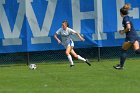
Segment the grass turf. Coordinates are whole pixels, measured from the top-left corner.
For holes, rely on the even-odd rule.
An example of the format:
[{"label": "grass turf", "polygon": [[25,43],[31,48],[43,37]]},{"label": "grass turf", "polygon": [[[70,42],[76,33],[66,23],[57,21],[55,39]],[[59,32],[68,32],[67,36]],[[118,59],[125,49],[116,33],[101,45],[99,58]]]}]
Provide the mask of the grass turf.
[{"label": "grass turf", "polygon": [[129,58],[131,59],[127,59],[124,70],[114,70],[112,66],[117,64],[118,60],[114,59],[110,60],[103,60],[100,62],[95,62],[95,61],[91,63],[93,65],[90,67],[84,63],[80,63],[77,61],[75,62],[75,66],[71,68],[69,67],[69,63],[65,61],[65,64],[59,64],[48,62],[50,63],[37,64],[38,68],[35,70],[30,70],[27,66],[23,65],[1,65],[0,68],[0,93],[139,93],[140,91],[140,64],[139,59],[135,59]]}]

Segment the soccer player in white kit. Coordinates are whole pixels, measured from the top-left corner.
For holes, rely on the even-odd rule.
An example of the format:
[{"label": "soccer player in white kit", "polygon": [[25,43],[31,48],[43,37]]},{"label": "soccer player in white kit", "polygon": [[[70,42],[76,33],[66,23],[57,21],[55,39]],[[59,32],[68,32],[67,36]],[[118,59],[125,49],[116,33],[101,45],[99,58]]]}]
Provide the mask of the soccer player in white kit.
[{"label": "soccer player in white kit", "polygon": [[[71,40],[71,35],[74,34],[76,34],[82,42],[83,41],[86,40],[84,38],[80,36],[81,35],[72,29],[70,28],[69,27],[68,23],[65,19],[62,23],[62,27],[56,31],[56,35],[55,33],[54,37],[58,42],[58,43],[63,45],[66,49],[65,53],[68,58],[68,59],[70,63],[70,67],[74,66],[74,62],[73,62],[72,58],[71,54],[72,55],[77,59],[81,60],[85,62],[90,66],[91,66],[91,65],[88,60],[89,59],[86,59],[82,57],[79,55],[77,55],[73,48],[74,47],[74,43],[72,39]],[[61,39],[61,40],[56,36],[59,35],[60,35]]]}]

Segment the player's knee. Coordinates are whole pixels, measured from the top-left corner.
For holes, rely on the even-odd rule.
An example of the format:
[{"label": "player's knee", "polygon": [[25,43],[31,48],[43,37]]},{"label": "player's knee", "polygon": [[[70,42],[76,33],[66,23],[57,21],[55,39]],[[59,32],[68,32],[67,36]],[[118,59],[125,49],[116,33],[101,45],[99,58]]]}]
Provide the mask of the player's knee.
[{"label": "player's knee", "polygon": [[65,54],[68,56],[70,53],[66,51]]}]

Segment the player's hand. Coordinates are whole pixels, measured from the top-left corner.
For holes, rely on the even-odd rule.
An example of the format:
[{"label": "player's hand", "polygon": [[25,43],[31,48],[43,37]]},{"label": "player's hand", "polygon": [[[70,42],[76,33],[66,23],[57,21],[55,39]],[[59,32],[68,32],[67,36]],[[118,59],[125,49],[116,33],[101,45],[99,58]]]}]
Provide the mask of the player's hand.
[{"label": "player's hand", "polygon": [[119,30],[119,33],[122,35],[125,33],[124,30]]},{"label": "player's hand", "polygon": [[58,43],[61,44],[61,42],[62,41],[58,40]]},{"label": "player's hand", "polygon": [[80,41],[85,41],[85,39],[83,38],[79,38],[82,40]]}]

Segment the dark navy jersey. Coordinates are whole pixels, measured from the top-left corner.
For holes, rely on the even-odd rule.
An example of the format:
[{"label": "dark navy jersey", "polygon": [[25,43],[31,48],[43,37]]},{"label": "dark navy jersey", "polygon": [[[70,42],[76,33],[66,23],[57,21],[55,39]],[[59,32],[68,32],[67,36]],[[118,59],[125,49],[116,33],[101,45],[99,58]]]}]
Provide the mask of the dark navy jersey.
[{"label": "dark navy jersey", "polygon": [[137,37],[137,35],[132,22],[130,17],[129,16],[125,16],[124,18],[123,16],[123,20],[122,23],[125,30],[127,28],[127,24],[130,24],[131,25],[131,29],[127,32],[126,33],[126,37],[128,38],[132,38]]}]

